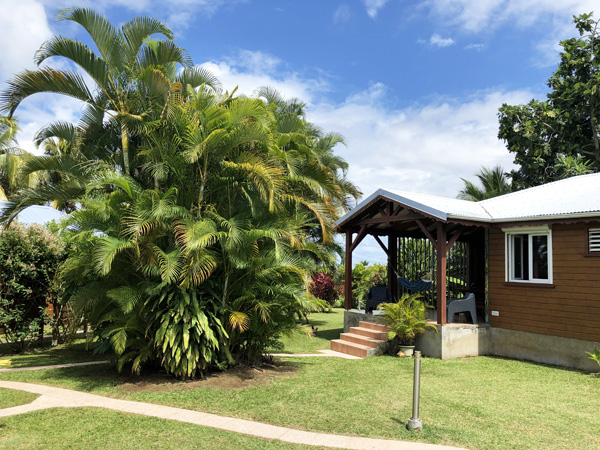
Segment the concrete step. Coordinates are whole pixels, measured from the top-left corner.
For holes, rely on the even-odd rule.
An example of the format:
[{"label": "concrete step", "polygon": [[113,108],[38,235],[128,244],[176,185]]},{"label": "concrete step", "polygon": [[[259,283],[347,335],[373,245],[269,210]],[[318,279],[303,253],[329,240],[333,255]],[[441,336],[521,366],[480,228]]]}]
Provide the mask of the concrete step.
[{"label": "concrete step", "polygon": [[356,334],[378,340],[388,341],[387,332],[378,331],[366,328],[358,327],[350,327],[349,332],[353,334]]},{"label": "concrete step", "polygon": [[336,339],[331,341],[331,350],[363,358],[370,356],[376,355],[378,352],[376,348],[371,348],[364,345],[354,343],[346,341],[340,339]]},{"label": "concrete step", "polygon": [[365,328],[377,331],[384,332],[388,332],[391,330],[388,326],[378,323],[362,321],[359,322],[359,327],[361,328]]},{"label": "concrete step", "polygon": [[343,333],[339,336],[341,340],[358,344],[366,346],[370,348],[377,348],[379,343],[383,343],[384,341],[370,338],[365,336],[349,333]]}]

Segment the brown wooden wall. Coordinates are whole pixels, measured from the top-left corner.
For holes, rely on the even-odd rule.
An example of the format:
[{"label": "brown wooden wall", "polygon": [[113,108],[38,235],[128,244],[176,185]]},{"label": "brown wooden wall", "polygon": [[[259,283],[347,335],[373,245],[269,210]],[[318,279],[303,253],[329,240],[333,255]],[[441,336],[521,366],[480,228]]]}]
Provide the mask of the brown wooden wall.
[{"label": "brown wooden wall", "polygon": [[[516,283],[505,283],[505,235],[500,229],[491,229],[489,233],[489,321],[491,326],[529,332],[596,341],[600,340],[600,257],[587,255],[587,224],[561,225],[551,226],[552,232],[553,262],[553,285],[523,286]],[[497,318],[491,315],[492,309],[500,312]]]}]

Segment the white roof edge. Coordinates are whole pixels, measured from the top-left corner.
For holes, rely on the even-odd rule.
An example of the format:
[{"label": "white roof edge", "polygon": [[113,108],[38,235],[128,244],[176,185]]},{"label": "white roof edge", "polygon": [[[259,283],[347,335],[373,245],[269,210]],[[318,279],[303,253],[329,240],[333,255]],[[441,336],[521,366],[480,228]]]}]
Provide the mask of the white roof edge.
[{"label": "white roof edge", "polygon": [[589,217],[600,217],[600,212],[591,212],[587,213],[558,214],[538,216],[529,216],[510,218],[488,219],[484,218],[464,216],[448,214],[448,219],[465,220],[476,221],[474,222],[491,223],[523,222],[532,221],[553,220],[568,219],[573,219]]},{"label": "white roof edge", "polygon": [[448,215],[444,212],[423,204],[394,193],[382,188],[378,188],[375,192],[365,199],[360,202],[356,207],[349,211],[336,221],[336,226],[338,226],[345,222],[348,218],[359,212],[379,196],[382,196],[403,204],[411,208],[416,209],[425,213],[436,217],[442,220],[447,220]]}]

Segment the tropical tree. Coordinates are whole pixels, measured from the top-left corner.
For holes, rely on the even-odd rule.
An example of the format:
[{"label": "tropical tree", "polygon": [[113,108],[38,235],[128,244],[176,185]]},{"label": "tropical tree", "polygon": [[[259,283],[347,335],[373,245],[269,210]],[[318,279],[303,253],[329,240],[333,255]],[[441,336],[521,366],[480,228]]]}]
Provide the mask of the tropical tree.
[{"label": "tropical tree", "polygon": [[471,201],[479,201],[506,194],[512,192],[512,188],[509,182],[508,177],[501,166],[496,166],[492,168],[482,167],[480,171],[475,174],[482,186],[478,186],[471,182],[463,178],[460,179],[465,183],[465,187],[458,193],[458,198]]},{"label": "tropical tree", "polygon": [[504,140],[509,151],[515,154],[515,163],[521,168],[511,172],[512,184],[517,189],[538,185],[567,176],[579,174],[581,170],[565,171],[565,158],[572,158],[570,165],[574,161],[580,161],[576,166],[594,171],[600,170],[600,126],[598,119],[600,112],[600,103],[598,96],[600,89],[600,47],[599,22],[593,20],[592,14],[583,14],[573,18],[580,37],[565,40],[560,43],[562,50],[558,68],[547,81],[550,90],[545,101],[533,100],[524,105],[502,105],[499,111],[499,138]]},{"label": "tropical tree", "polygon": [[[91,79],[95,85],[89,87],[80,72],[73,70],[57,70],[46,66],[33,71],[25,70],[8,81],[9,87],[2,95],[3,110],[11,116],[25,98],[38,93],[55,93],[72,97],[86,103],[82,121],[85,126],[101,126],[106,116],[115,124],[120,136],[120,165],[124,174],[130,174],[131,168],[130,142],[133,132],[144,126],[151,108],[157,104],[152,102],[153,98],[170,96],[168,75],[173,74],[174,64],[178,63],[189,69],[175,76],[176,81],[199,85],[213,81],[204,77],[204,72],[191,68],[192,62],[187,52],[177,46],[172,40],[172,32],[158,20],[146,17],[138,17],[126,22],[118,29],[105,18],[90,9],[80,8],[70,8],[59,11],[57,19],[75,22],[85,29],[97,47],[99,55],[82,42],[58,35],[44,44],[36,53],[34,60],[39,66],[51,57],[65,58]],[[148,39],[155,34],[163,35],[166,39],[154,41]]]},{"label": "tropical tree", "polygon": [[36,185],[38,176],[30,174],[24,176],[20,171],[28,154],[26,151],[18,147],[16,136],[19,131],[18,123],[16,119],[3,116],[0,116],[0,200],[6,201],[13,197],[20,188]]},{"label": "tropical tree", "polygon": [[[215,77],[199,69],[174,70],[183,53],[173,43],[171,56],[162,58],[161,41],[141,40],[144,50],[131,67],[124,63],[108,75],[120,73],[116,89],[107,83],[107,94],[84,100],[89,105],[77,126],[61,123],[50,124],[38,133],[37,142],[44,147],[48,155],[29,158],[22,172],[49,174],[51,181],[35,188],[21,190],[3,217],[7,221],[28,204],[50,201],[66,201],[82,206],[70,214],[65,225],[77,248],[61,269],[74,309],[94,326],[96,351],[114,351],[119,369],[130,364],[134,373],[154,362],[176,376],[190,377],[214,367],[223,368],[236,361],[257,361],[267,346],[274,347],[280,334],[299,328],[293,318],[311,310],[311,298],[306,296],[307,271],[315,265],[313,255],[324,254],[323,243],[331,241],[333,227],[347,200],[342,188],[358,191],[337,172],[344,164],[321,139],[327,136],[302,118],[281,114],[263,99],[234,96],[234,92],[222,92]],[[126,54],[133,40],[128,38],[129,28],[148,23],[168,34],[152,19],[132,19],[119,32],[109,33]],[[101,24],[99,31],[113,30],[105,19],[88,10],[68,10],[60,16],[85,23]],[[16,77],[4,97],[8,109],[15,107],[26,95],[17,96],[30,73]],[[103,64],[108,68],[123,60],[122,56],[106,57],[101,50]],[[312,239],[308,231],[319,229],[320,240]],[[121,99],[121,111],[110,106],[115,99]],[[90,25],[86,28],[92,37],[100,32]],[[90,112],[102,112],[103,121],[96,120]],[[134,36],[146,35],[147,26]]]}]

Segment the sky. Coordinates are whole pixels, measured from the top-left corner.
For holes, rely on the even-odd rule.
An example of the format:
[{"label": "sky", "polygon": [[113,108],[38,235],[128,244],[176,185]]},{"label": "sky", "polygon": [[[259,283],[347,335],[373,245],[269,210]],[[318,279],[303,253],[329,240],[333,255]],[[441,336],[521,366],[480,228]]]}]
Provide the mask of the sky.
[{"label": "sky", "polygon": [[[174,31],[176,43],[190,52],[195,64],[204,66],[218,76],[224,88],[251,96],[257,87],[273,86],[287,98],[298,97],[308,105],[308,119],[325,130],[343,133],[348,144],[335,149],[349,164],[348,178],[361,188],[365,198],[380,187],[454,198],[464,184],[461,178],[472,179],[481,167],[500,165],[508,171],[513,169],[513,157],[498,138],[497,110],[503,103],[522,104],[534,98],[543,99],[548,89],[546,81],[559,63],[559,41],[576,35],[571,16],[599,9],[597,0],[294,0],[96,0],[92,1],[36,0],[0,0],[1,11],[0,19],[0,91],[6,88],[5,82],[22,69],[34,69],[33,55],[44,41],[58,34],[86,42],[86,32],[76,24],[54,20],[59,9],[74,6],[93,7],[118,26],[138,14],[158,18]],[[26,99],[16,112],[22,131],[19,146],[35,153],[32,137],[44,125],[57,119],[77,122],[82,108],[77,100],[45,94]],[[365,240],[355,250],[354,259],[385,263],[383,252],[373,240]],[[56,68],[66,68],[66,62],[54,58],[47,63]]]}]

